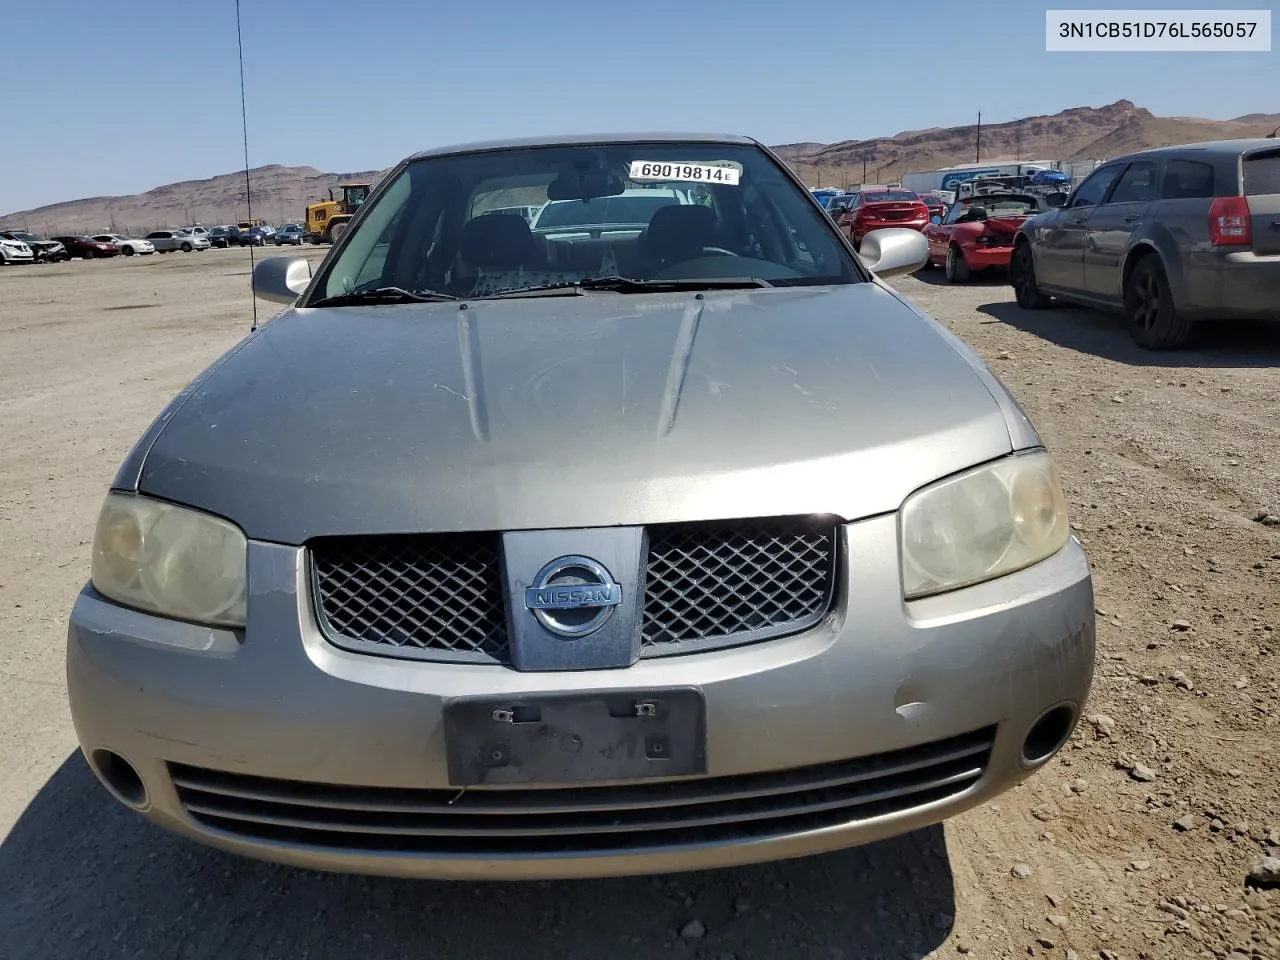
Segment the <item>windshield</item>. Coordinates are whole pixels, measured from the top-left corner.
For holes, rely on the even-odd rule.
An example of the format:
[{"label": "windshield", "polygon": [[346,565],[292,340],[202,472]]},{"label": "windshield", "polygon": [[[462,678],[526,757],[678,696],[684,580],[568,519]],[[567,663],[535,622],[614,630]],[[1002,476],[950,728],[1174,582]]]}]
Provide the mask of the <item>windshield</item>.
[{"label": "windshield", "polygon": [[959,201],[949,211],[946,222],[951,223],[959,221],[972,209],[978,209],[985,212],[985,218],[1033,216],[1040,211],[1041,205],[1034,197],[1020,195],[988,195],[971,198],[966,198]]},{"label": "windshield", "polygon": [[876,191],[863,194],[863,201],[867,203],[896,202],[916,202],[920,199],[915,192],[907,191]]},{"label": "windshield", "polygon": [[[841,242],[831,222],[767,153],[750,145],[672,142],[514,148],[420,158],[403,165],[354,221],[307,302],[389,287],[461,297],[508,295],[532,289],[617,277],[645,281],[715,281],[748,278],[774,285],[852,283],[868,278]],[[540,210],[532,225],[514,207]]]},{"label": "windshield", "polygon": [[38,242],[38,238],[31,233],[20,231],[15,231],[4,234],[16,240],[27,242]]}]

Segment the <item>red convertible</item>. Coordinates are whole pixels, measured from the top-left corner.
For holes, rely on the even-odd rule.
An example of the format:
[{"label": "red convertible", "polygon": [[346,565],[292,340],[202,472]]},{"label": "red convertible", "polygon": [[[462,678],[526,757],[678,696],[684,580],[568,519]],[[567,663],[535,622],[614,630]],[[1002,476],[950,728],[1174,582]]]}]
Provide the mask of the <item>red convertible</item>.
[{"label": "red convertible", "polygon": [[944,265],[947,281],[961,284],[968,280],[973,272],[992,268],[1008,270],[1011,258],[1014,238],[1021,224],[1030,217],[1050,209],[1048,203],[1039,196],[1009,193],[980,195],[957,200],[939,222],[932,222],[923,230],[930,247],[928,266]]}]

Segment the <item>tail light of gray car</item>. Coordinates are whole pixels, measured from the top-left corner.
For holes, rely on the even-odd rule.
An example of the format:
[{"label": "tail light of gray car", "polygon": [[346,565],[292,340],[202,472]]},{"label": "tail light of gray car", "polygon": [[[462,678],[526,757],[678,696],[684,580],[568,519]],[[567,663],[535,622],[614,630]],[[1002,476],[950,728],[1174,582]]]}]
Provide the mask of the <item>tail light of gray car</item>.
[{"label": "tail light of gray car", "polygon": [[1217,197],[1212,201],[1209,212],[1209,220],[1211,243],[1215,246],[1252,246],[1251,213],[1246,196]]}]

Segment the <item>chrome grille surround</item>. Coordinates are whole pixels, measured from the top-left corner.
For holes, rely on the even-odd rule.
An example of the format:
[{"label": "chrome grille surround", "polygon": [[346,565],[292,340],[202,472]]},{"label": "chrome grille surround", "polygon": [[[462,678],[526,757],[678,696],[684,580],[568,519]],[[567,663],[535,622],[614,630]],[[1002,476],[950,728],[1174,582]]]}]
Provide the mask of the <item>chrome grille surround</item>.
[{"label": "chrome grille surround", "polygon": [[[823,517],[785,517],[650,526],[641,636],[641,657],[676,655],[755,642],[810,629],[832,609],[840,565],[838,521]],[[307,544],[316,620],[328,640],[339,647],[376,655],[431,660],[508,663],[510,651],[498,533],[453,533],[326,537]]]}]

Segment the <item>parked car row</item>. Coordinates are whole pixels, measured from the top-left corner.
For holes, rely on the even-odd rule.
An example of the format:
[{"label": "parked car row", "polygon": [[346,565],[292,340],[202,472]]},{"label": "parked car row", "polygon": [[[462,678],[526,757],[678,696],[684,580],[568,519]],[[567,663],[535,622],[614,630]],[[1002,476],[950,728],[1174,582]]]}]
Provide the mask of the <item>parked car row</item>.
[{"label": "parked car row", "polygon": [[221,225],[211,228],[208,232],[209,241],[216,247],[227,248],[232,246],[301,245],[305,229],[300,224],[290,223],[277,228],[269,224],[261,223],[243,222],[237,225]]},{"label": "parked car row", "polygon": [[194,226],[153,231],[141,239],[117,233],[63,235],[42,239],[27,231],[0,231],[0,265],[65,261],[75,258],[92,259],[176,252],[192,253],[218,247],[257,245],[302,245],[304,231],[301,225],[293,223],[276,228],[268,224],[255,223],[212,227]]}]

